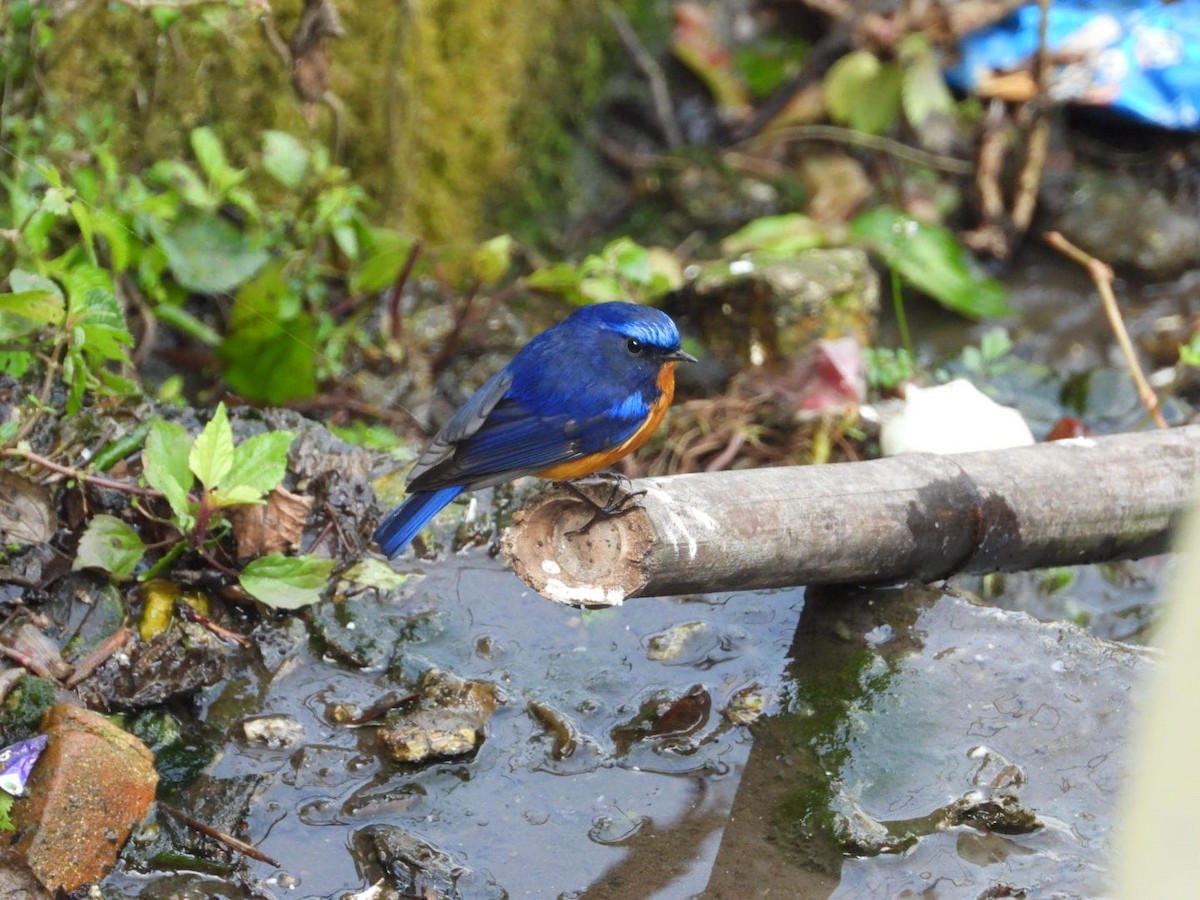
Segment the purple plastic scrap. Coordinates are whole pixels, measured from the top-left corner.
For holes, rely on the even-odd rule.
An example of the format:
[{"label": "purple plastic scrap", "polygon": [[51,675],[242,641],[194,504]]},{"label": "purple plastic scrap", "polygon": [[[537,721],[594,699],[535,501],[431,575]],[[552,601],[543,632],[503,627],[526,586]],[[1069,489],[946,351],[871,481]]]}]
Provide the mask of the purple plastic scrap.
[{"label": "purple plastic scrap", "polygon": [[15,796],[21,796],[33,767],[47,744],[47,735],[40,735],[13,744],[0,751],[0,789]]}]

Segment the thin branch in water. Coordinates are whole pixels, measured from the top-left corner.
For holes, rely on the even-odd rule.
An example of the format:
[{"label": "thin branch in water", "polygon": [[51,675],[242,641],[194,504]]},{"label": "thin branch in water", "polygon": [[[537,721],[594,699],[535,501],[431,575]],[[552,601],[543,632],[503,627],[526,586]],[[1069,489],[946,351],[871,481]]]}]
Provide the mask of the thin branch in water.
[{"label": "thin branch in water", "polygon": [[114,653],[125,644],[132,635],[132,631],[127,625],[122,625],[110,636],[76,664],[72,673],[64,685],[69,689],[73,689],[91,674]]},{"label": "thin branch in water", "polygon": [[1044,233],[1044,238],[1048,244],[1087,270],[1099,293],[1103,307],[1141,400],[1157,426],[1163,430],[1169,427],[1161,411],[1159,399],[1146,378],[1137,359],[1112,288],[1113,272],[1109,265],[1085,252],[1071,243],[1057,231]]},{"label": "thin branch in water", "polygon": [[249,844],[217,829],[159,800],[158,807],[187,826],[227,846],[252,858],[278,868],[281,864],[273,858],[258,850]]},{"label": "thin branch in water", "polygon": [[176,613],[185,620],[199,625],[221,639],[234,642],[243,647],[249,647],[253,644],[250,639],[244,635],[224,627],[202,614],[188,603],[182,600],[178,600],[175,605]]}]

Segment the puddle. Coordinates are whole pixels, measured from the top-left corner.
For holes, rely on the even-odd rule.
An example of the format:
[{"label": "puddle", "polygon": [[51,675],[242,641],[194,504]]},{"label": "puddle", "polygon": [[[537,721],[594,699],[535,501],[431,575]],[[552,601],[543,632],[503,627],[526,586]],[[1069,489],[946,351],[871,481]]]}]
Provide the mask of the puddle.
[{"label": "puddle", "polygon": [[[786,692],[786,656],[802,605],[801,590],[632,601],[619,610],[580,613],[533,595],[497,562],[474,551],[430,566],[399,603],[360,596],[353,622],[372,632],[367,669],[340,661],[315,642],[301,642],[275,669],[245,673],[199,696],[199,714],[215,731],[234,736],[199,786],[168,800],[186,808],[222,784],[256,781],[239,836],[282,864],[279,869],[252,860],[235,880],[296,897],[327,897],[369,887],[371,861],[355,853],[370,828],[393,825],[447,855],[459,870],[456,884],[463,897],[550,897],[626,887],[613,896],[648,896],[654,883],[680,897],[703,889],[751,746],[749,729],[731,724],[720,712],[738,693],[756,684],[770,712]],[[335,725],[335,706],[370,707],[430,666],[496,685],[505,699],[487,725],[488,737],[473,756],[411,767],[387,760],[372,725]],[[636,734],[638,717],[664,698],[682,698],[701,688],[711,699],[711,711],[677,730],[666,726]],[[243,719],[264,715],[283,716],[304,736],[297,746],[275,748],[241,739]],[[164,898],[180,890],[180,878],[133,873],[127,868],[106,880],[106,889]],[[530,709],[530,702],[554,709],[578,734],[573,753],[564,759],[544,718]]]}]

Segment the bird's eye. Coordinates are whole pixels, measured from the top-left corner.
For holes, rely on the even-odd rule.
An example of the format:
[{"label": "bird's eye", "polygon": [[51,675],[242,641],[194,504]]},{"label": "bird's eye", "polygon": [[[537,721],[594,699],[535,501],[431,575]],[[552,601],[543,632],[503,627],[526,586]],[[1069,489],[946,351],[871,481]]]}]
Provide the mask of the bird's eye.
[{"label": "bird's eye", "polygon": [[627,342],[627,348],[630,353],[636,355],[641,353],[643,349],[643,345],[635,339],[631,338]]}]

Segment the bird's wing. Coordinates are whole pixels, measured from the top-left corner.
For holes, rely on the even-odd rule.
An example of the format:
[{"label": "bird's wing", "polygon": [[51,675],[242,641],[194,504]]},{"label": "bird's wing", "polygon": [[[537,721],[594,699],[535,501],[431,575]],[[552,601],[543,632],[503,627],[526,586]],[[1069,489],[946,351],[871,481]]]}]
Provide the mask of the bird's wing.
[{"label": "bird's wing", "polygon": [[507,397],[496,404],[480,427],[455,446],[453,454],[435,471],[422,471],[420,484],[410,478],[410,486],[415,489],[432,490],[455,484],[465,484],[470,490],[486,487],[582,458],[621,443],[634,433],[644,420],[644,416],[628,418],[607,413],[581,422],[566,415],[536,415],[517,401]]},{"label": "bird's wing", "polygon": [[513,376],[505,369],[490,377],[459,409],[431,441],[408,474],[407,485],[410,490],[428,490],[446,486],[446,482],[430,487],[418,484],[419,480],[450,460],[461,443],[480,429],[511,386]]}]

